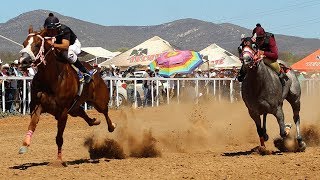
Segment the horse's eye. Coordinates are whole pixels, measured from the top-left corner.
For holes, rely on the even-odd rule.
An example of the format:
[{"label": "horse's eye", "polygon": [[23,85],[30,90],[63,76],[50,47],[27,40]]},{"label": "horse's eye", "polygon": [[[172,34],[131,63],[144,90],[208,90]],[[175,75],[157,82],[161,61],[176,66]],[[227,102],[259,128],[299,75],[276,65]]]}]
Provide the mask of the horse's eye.
[{"label": "horse's eye", "polygon": [[252,44],[252,48],[256,50],[257,48],[256,44]]}]

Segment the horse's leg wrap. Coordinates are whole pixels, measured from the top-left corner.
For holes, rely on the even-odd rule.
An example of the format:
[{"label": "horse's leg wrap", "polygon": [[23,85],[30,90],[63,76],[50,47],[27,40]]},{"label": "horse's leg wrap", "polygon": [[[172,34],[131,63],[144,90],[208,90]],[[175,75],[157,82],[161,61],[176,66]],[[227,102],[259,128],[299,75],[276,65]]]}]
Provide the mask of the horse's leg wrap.
[{"label": "horse's leg wrap", "polygon": [[60,160],[62,160],[62,148],[60,149],[58,149],[57,159]]},{"label": "horse's leg wrap", "polygon": [[296,125],[297,138],[296,138],[298,142],[299,147],[298,151],[305,151],[307,145],[306,144],[303,140],[303,139],[300,133],[300,117],[298,113],[300,112],[294,112],[294,116],[293,118]]},{"label": "horse's leg wrap", "polygon": [[23,146],[30,146],[31,142],[32,134],[33,136],[33,131],[32,130],[28,130],[28,132],[26,134],[25,139],[23,143]]},{"label": "horse's leg wrap", "polygon": [[263,137],[260,137],[260,142],[261,146],[265,147],[265,141]]},{"label": "horse's leg wrap", "polygon": [[23,146],[28,146],[26,147],[30,146],[31,142],[32,134],[33,136],[33,131],[32,130],[28,130],[28,132],[26,134],[25,139],[23,143]]},{"label": "horse's leg wrap", "polygon": [[28,130],[27,134],[26,135],[26,136],[30,136],[30,139],[32,137],[33,133],[33,131],[32,130]]}]

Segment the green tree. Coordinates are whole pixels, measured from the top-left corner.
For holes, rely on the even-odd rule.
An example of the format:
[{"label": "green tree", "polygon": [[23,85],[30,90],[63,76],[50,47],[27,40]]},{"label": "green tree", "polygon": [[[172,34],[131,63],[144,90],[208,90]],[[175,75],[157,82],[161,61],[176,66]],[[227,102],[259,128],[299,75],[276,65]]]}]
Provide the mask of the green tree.
[{"label": "green tree", "polygon": [[291,65],[302,59],[304,56],[293,55],[295,54],[288,52],[279,52],[279,58],[277,58],[286,62],[290,65]]},{"label": "green tree", "polygon": [[14,53],[10,52],[0,52],[0,59],[5,63],[9,63],[9,64],[13,62],[15,60],[19,58],[19,54]]},{"label": "green tree", "polygon": [[119,48],[113,51],[114,52],[121,52],[122,53],[130,49],[125,47],[124,47],[120,47],[122,48]]}]

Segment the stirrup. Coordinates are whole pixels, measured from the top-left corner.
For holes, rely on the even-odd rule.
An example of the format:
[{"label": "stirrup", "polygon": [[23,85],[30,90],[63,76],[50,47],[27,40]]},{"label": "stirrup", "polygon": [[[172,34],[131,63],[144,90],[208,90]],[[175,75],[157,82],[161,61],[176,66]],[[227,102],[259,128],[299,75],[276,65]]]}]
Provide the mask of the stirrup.
[{"label": "stirrup", "polygon": [[91,81],[92,77],[91,73],[89,74],[87,73],[83,73],[84,82],[87,83],[89,83]]},{"label": "stirrup", "polygon": [[279,77],[279,79],[281,83],[282,86],[285,86],[286,82],[285,79]]}]

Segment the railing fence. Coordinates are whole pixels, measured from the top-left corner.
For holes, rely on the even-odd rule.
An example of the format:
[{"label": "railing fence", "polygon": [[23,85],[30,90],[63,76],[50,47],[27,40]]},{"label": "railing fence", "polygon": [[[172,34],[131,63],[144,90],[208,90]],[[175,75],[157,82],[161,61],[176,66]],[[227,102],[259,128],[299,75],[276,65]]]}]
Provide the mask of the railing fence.
[{"label": "railing fence", "polygon": [[[202,96],[209,95],[219,102],[223,99],[233,102],[241,99],[241,84],[233,78],[107,78],[104,79],[110,90],[110,107],[118,108],[126,102],[136,108],[138,107],[147,105],[152,107],[161,105],[162,104],[170,104],[170,102],[174,100],[179,103],[187,99],[191,100],[197,103]],[[18,104],[20,113],[24,114],[29,113],[29,104],[31,100],[31,83],[32,77],[0,77],[1,85],[1,107],[2,112],[14,110],[14,105]],[[302,91],[306,96],[320,95],[320,79],[306,79],[301,82]],[[147,89],[143,87],[143,81],[149,81],[150,87],[148,90],[149,94],[148,98],[143,97]],[[19,81],[18,85],[14,88],[5,86],[6,83],[11,81]],[[9,92],[15,92],[13,99]],[[84,107],[86,110],[90,107],[85,103]],[[126,81],[131,81],[133,84],[125,84]]]}]

